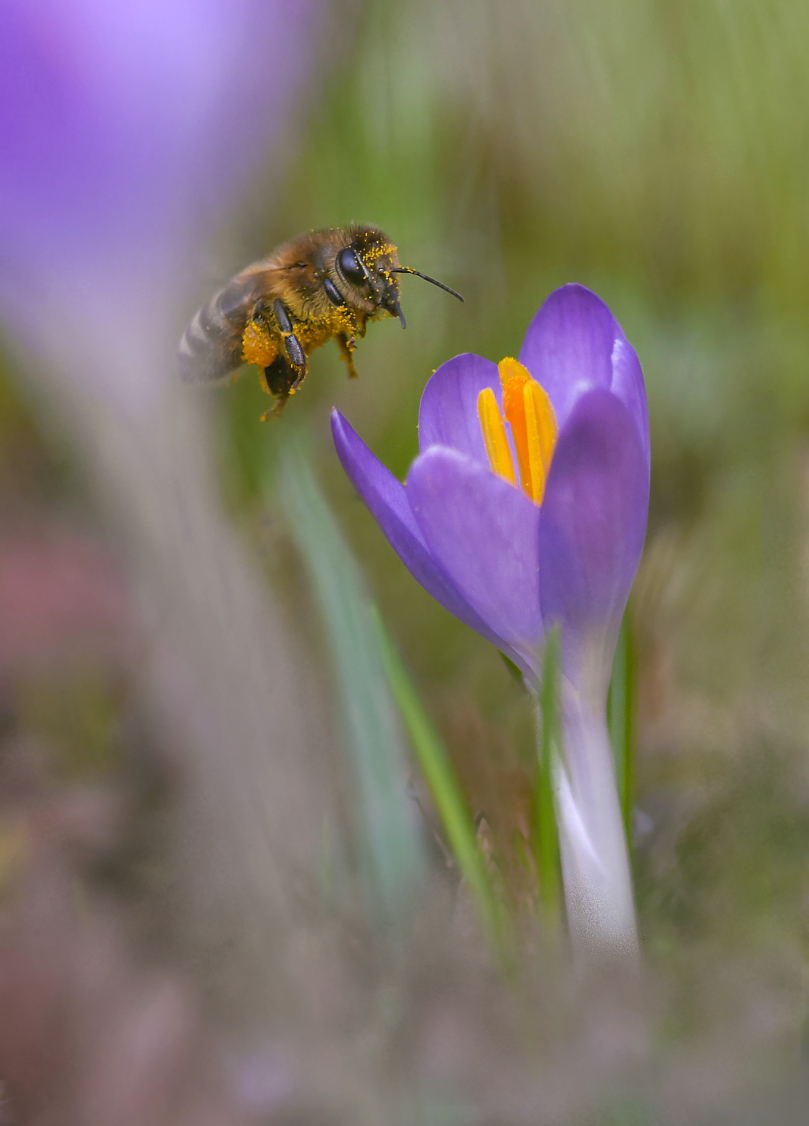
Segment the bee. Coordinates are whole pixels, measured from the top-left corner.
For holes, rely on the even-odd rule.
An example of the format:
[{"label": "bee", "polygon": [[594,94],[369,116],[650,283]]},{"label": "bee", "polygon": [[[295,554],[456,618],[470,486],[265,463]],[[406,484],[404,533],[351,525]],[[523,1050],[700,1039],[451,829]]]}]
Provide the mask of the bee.
[{"label": "bee", "polygon": [[262,417],[280,416],[289,397],[297,392],[308,371],[308,355],[334,337],[351,378],[357,378],[352,355],[370,320],[397,316],[405,329],[406,325],[400,304],[399,274],[414,274],[464,301],[459,293],[419,271],[399,265],[396,247],[382,230],[365,224],[311,231],[282,244],[268,256],[243,269],[198,312],[183,336],[178,352],[182,379],[193,382],[218,380],[232,374],[245,362],[262,368],[264,389],[275,398],[275,405]]}]

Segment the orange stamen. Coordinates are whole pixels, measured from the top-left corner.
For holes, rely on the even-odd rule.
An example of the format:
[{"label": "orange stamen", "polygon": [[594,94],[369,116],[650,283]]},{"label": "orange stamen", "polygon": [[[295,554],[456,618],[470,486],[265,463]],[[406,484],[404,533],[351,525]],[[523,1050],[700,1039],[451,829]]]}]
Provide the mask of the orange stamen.
[{"label": "orange stamen", "polygon": [[504,415],[510,426],[514,444],[521,488],[537,505],[541,505],[558,431],[554,410],[544,389],[532,378],[526,368],[513,358],[506,358],[498,365],[503,389],[503,411],[501,416],[493,391],[487,387],[478,397],[478,410],[488,456],[494,472],[516,485],[516,478],[513,461],[503,420]]},{"label": "orange stamen", "polygon": [[532,496],[532,485],[527,427],[523,392],[525,387],[531,380],[530,373],[513,358],[504,358],[498,366],[503,393],[503,413],[511,428],[519,470],[521,487],[527,495]]},{"label": "orange stamen", "polygon": [[513,462],[503,419],[493,391],[487,387],[482,390],[478,397],[478,413],[487,454],[493,471],[513,485],[517,484]]},{"label": "orange stamen", "polygon": [[557,426],[554,411],[546,392],[536,381],[532,380],[523,387],[524,409],[526,424],[528,455],[531,478],[531,497],[537,505],[542,505],[547,477],[557,437]]}]

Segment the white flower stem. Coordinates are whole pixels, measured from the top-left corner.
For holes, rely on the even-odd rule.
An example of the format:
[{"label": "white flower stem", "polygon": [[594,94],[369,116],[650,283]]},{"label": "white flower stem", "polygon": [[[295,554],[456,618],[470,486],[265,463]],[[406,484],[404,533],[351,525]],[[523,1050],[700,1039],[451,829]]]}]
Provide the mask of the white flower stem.
[{"label": "white flower stem", "polygon": [[563,676],[561,686],[563,751],[556,761],[555,796],[565,898],[570,935],[575,951],[584,956],[637,958],[639,949],[627,845],[618,794],[604,701],[583,695]]}]

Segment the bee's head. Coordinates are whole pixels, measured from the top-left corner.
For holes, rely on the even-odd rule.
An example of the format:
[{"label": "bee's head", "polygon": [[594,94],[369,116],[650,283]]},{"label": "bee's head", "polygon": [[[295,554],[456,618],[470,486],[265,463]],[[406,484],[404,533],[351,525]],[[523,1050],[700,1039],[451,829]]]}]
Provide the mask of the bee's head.
[{"label": "bee's head", "polygon": [[358,304],[369,303],[375,311],[382,310],[400,319],[404,329],[405,319],[400,306],[400,291],[398,274],[405,273],[416,275],[463,301],[461,295],[446,285],[414,269],[399,265],[396,248],[381,230],[371,227],[355,227],[350,229],[351,242],[337,252],[334,265],[336,273],[345,286],[354,294]]},{"label": "bee's head", "polygon": [[351,228],[352,242],[337,253],[335,267],[338,276],[356,295],[371,303],[376,310],[383,310],[392,316],[397,316],[405,328],[405,320],[399,304],[400,290],[397,274],[399,266],[396,248],[382,231],[375,228]]}]

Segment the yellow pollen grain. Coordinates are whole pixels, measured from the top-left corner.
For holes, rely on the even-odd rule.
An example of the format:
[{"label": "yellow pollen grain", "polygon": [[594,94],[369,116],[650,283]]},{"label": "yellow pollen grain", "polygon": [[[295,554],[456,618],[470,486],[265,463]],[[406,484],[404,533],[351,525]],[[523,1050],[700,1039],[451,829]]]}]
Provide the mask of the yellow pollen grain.
[{"label": "yellow pollen grain", "polygon": [[487,454],[493,471],[513,485],[517,484],[516,476],[504,422],[493,391],[487,387],[482,390],[478,397],[478,413]]}]

